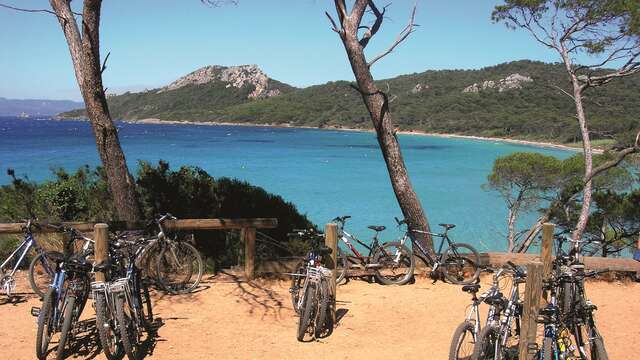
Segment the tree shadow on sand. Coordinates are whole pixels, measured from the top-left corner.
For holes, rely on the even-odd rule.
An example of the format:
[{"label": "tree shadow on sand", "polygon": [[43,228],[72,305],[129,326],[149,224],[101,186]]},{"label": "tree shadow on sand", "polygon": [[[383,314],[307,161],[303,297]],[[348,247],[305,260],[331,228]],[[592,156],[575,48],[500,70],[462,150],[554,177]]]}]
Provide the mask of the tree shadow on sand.
[{"label": "tree shadow on sand", "polygon": [[281,296],[274,291],[262,285],[255,281],[247,281],[243,278],[230,272],[221,272],[228,277],[237,287],[229,293],[237,296],[243,301],[250,306],[249,313],[253,314],[258,310],[262,311],[262,319],[272,316],[278,319],[281,317],[281,310],[285,307]]}]

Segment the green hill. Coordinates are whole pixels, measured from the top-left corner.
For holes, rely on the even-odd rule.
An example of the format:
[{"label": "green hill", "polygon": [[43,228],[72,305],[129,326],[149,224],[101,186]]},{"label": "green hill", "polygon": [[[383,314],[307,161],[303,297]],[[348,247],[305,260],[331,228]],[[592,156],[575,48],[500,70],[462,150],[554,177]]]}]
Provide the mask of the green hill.
[{"label": "green hill", "polygon": [[[450,70],[428,71],[378,81],[379,88],[388,91],[396,123],[401,129],[445,133],[530,139],[568,143],[578,141],[580,136],[575,118],[573,101],[553,86],[570,87],[562,65],[522,60],[476,70]],[[299,126],[369,128],[371,124],[359,94],[347,81],[339,81],[298,89],[268,78],[257,68],[252,68],[253,74],[261,78],[257,81],[250,77],[239,86],[238,79],[212,76],[218,80],[196,84],[188,79],[194,72],[164,88],[109,97],[110,108],[114,118],[126,120],[153,118],[164,120],[213,121]],[[640,126],[640,75],[610,83],[600,89],[589,89],[586,100],[586,108],[595,139],[606,139],[628,135]],[[60,114],[64,117],[81,116],[82,110]],[[224,67],[207,67],[218,71]],[[180,87],[172,89],[177,82]]]}]

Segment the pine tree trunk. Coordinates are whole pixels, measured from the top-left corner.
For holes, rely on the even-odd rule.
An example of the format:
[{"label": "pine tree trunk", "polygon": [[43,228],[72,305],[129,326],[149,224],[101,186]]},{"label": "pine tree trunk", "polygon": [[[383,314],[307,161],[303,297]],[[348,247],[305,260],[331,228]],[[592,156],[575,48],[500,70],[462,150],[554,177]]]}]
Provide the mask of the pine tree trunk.
[{"label": "pine tree trunk", "polygon": [[[363,49],[357,38],[357,29],[348,27],[357,27],[352,22],[345,22],[345,35],[342,40],[354,74],[356,79],[357,85],[371,118],[389,175],[392,187],[399,205],[408,225],[412,229],[423,231],[431,231],[423,209],[410,181],[395,131],[392,116],[389,109],[389,103],[386,95],[377,88],[375,84],[365,57]],[[416,241],[420,242],[426,250],[433,254],[433,244],[430,234],[414,233]]]},{"label": "pine tree trunk", "polygon": [[57,15],[68,45],[78,84],[85,104],[87,115],[90,121],[96,142],[97,149],[104,169],[118,220],[131,221],[139,220],[141,213],[135,190],[135,183],[128,170],[124,153],[121,147],[116,129],[110,115],[102,82],[102,69],[100,61],[99,44],[99,31],[101,4],[101,0],[85,0],[81,20],[82,32],[78,29],[78,25],[70,7],[70,2],[63,0],[50,0],[51,7]]}]

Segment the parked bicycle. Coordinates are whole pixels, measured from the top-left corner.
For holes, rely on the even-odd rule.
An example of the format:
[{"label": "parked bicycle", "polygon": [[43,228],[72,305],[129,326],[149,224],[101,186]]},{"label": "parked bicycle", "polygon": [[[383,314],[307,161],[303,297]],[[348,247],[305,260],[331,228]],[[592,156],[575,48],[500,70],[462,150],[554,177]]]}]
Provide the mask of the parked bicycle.
[{"label": "parked bicycle", "polygon": [[[467,285],[476,282],[479,277],[480,271],[480,258],[476,249],[469,244],[461,243],[457,243],[451,240],[448,235],[448,231],[456,227],[454,224],[438,224],[445,229],[443,233],[428,232],[410,228],[405,220],[401,220],[395,218],[398,227],[405,225],[407,226],[406,232],[399,242],[400,246],[405,246],[407,239],[411,241],[413,252],[425,259],[431,268],[431,277],[436,281],[442,277],[453,284]],[[427,249],[419,242],[414,239],[414,233],[420,233],[442,238],[434,257],[431,256],[431,252]],[[443,247],[446,241],[448,248],[443,252]]]},{"label": "parked bicycle", "polygon": [[142,270],[135,264],[147,244],[147,240],[143,239],[131,240],[121,237],[111,244],[110,255],[111,261],[95,265],[94,270],[106,273],[107,281],[93,282],[92,286],[96,307],[96,323],[102,348],[109,360],[118,359],[125,353],[130,360],[138,360],[141,356],[140,342],[143,330],[152,331],[151,323],[153,319],[152,306],[148,287],[142,276]]},{"label": "parked bicycle", "polygon": [[[371,243],[367,244],[357,238],[345,230],[345,223],[351,216],[335,217],[332,221],[338,225],[338,235],[339,241],[337,253],[337,282],[338,284],[347,278],[348,272],[352,267],[350,259],[355,259],[356,265],[366,270],[372,270],[376,279],[381,283],[387,285],[403,285],[410,281],[413,275],[415,266],[415,261],[410,249],[398,242],[388,242],[380,244],[378,237],[380,232],[386,229],[384,226],[379,226],[371,225],[367,227],[375,232]],[[368,251],[368,256],[363,256],[356,248],[353,242],[358,243]],[[348,257],[342,248],[340,242],[344,244],[349,249],[353,256]]]},{"label": "parked bicycle", "polygon": [[38,316],[36,339],[36,355],[38,359],[46,359],[49,349],[49,345],[55,334],[59,333],[56,355],[56,359],[64,358],[65,346],[72,335],[74,324],[76,324],[86,304],[89,294],[92,265],[87,259],[89,252],[72,253],[72,243],[79,235],[75,229],[62,227],[56,227],[61,231],[71,233],[71,239],[65,240],[64,253],[56,252],[47,252],[46,257],[55,264],[54,278],[44,297],[41,308],[32,308],[32,315]]},{"label": "parked bicycle", "polygon": [[333,308],[335,304],[335,295],[332,291],[329,282],[333,272],[322,265],[324,257],[331,255],[331,250],[319,242],[325,237],[312,230],[300,230],[289,235],[305,239],[311,244],[312,248],[305,258],[296,273],[292,274],[292,284],[290,290],[294,310],[299,314],[297,333],[297,341],[304,341],[308,334],[312,338],[319,338],[332,331],[333,325]]},{"label": "parked bicycle", "polygon": [[504,296],[501,292],[500,285],[505,269],[501,268],[494,272],[492,286],[478,297],[477,293],[481,287],[480,284],[472,284],[462,286],[462,291],[472,295],[472,303],[464,321],[458,325],[452,337],[449,356],[449,360],[469,360],[472,358],[474,347],[483,328],[480,316],[480,305],[484,303],[488,304],[487,316],[486,321],[484,326],[493,326],[499,318],[499,315],[502,311],[501,307],[504,303]]},{"label": "parked bicycle", "polygon": [[490,326],[485,326],[479,334],[478,339],[474,347],[472,360],[495,360],[514,359],[518,357],[518,343],[522,313],[523,303],[520,297],[520,284],[526,283],[526,271],[508,260],[507,267],[512,277],[512,286],[509,298],[496,299],[496,304],[500,310],[494,314],[494,320]]},{"label": "parked bicycle", "polygon": [[540,360],[560,359],[571,359],[607,360],[608,357],[603,339],[595,325],[594,312],[598,308],[586,298],[584,284],[586,278],[594,277],[609,270],[593,271],[586,271],[581,259],[582,248],[594,243],[590,241],[568,239],[572,246],[567,254],[563,249],[563,245],[567,239],[557,237],[557,243],[556,258],[553,262],[553,268],[552,277],[545,282],[545,289],[549,294],[550,300],[548,305],[541,310],[541,320],[545,329],[542,347],[538,355]]}]

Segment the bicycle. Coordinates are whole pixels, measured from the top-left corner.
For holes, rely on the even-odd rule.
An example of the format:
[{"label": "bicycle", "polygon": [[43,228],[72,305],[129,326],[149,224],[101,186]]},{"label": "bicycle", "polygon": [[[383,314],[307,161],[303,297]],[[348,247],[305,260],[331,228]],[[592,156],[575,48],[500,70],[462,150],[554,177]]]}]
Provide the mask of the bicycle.
[{"label": "bicycle", "polygon": [[[70,248],[74,238],[72,237],[69,241],[65,241],[65,246],[64,254],[59,252],[47,252],[46,257],[55,263],[55,269],[54,278],[44,297],[41,308],[32,308],[31,314],[38,317],[36,339],[36,355],[38,359],[46,359],[49,345],[53,336],[59,332],[60,336],[57,347],[56,359],[63,359],[65,346],[72,332],[73,325],[77,322],[86,304],[89,293],[91,265],[87,260],[88,253],[84,252],[72,254]],[[60,228],[61,231],[75,233],[76,229],[66,228]]]},{"label": "bicycle", "polygon": [[[373,269],[375,278],[381,283],[387,285],[403,285],[410,281],[413,275],[415,266],[415,261],[409,248],[397,242],[388,242],[380,244],[378,238],[379,233],[386,227],[371,225],[367,227],[375,232],[371,244],[367,244],[355,237],[344,229],[346,220],[352,217],[350,216],[335,217],[332,221],[338,225],[338,236],[339,240],[346,245],[356,259],[364,269]],[[337,263],[336,265],[337,277],[336,283],[340,283],[347,278],[348,270],[352,267],[345,252],[338,245],[337,254]],[[368,256],[363,256],[353,245],[352,241],[356,242],[368,250]]]},{"label": "bicycle", "polygon": [[462,291],[472,295],[472,303],[464,321],[455,329],[450,347],[449,360],[467,360],[471,359],[474,347],[482,328],[479,308],[482,303],[489,304],[485,326],[492,326],[496,319],[496,314],[500,314],[501,310],[500,307],[503,303],[503,295],[500,291],[500,281],[503,275],[504,269],[498,269],[494,275],[492,286],[478,297],[477,294],[480,288],[480,284],[463,285]]},{"label": "bicycle", "polygon": [[[32,232],[32,228],[38,226],[30,218],[22,228],[24,235],[22,242],[17,247],[0,266],[0,286],[8,297],[12,297],[12,292],[15,290],[16,284],[14,275],[32,248],[36,251],[36,255],[32,260],[29,267],[29,279],[30,285],[33,291],[42,298],[47,287],[53,277],[54,270],[45,257],[45,251],[36,240]],[[5,273],[4,269],[15,257],[18,257],[9,273]],[[35,277],[38,275],[43,275],[40,277]]]},{"label": "bicycle", "polygon": [[292,275],[292,284],[290,291],[294,310],[299,316],[297,332],[297,341],[304,341],[306,335],[310,334],[313,338],[318,338],[332,331],[333,326],[332,309],[335,305],[335,297],[329,284],[329,280],[332,275],[332,271],[321,265],[323,257],[327,256],[331,253],[331,249],[319,245],[319,240],[324,237],[312,230],[300,230],[288,235],[302,237],[311,241],[312,248],[303,261],[303,265]]},{"label": "bicycle", "polygon": [[[480,272],[480,258],[476,249],[469,244],[453,242],[448,235],[449,230],[455,228],[455,224],[438,224],[444,228],[444,233],[437,233],[419,230],[410,228],[405,220],[399,220],[396,216],[395,220],[399,228],[405,224],[407,227],[406,232],[399,242],[403,247],[409,239],[411,242],[414,255],[417,249],[427,263],[432,268],[431,275],[435,282],[443,276],[448,281],[454,284],[463,285],[472,284],[478,280]],[[414,239],[413,233],[419,233],[442,238],[434,258],[430,253],[422,244]],[[447,250],[442,252],[446,240],[448,246]]]},{"label": "bicycle", "polygon": [[520,268],[508,260],[507,262],[508,269],[512,275],[512,286],[509,298],[503,298],[497,301],[501,302],[500,307],[503,311],[495,314],[496,321],[490,326],[486,326],[480,333],[474,348],[472,360],[499,360],[517,358],[518,344],[514,339],[519,337],[523,304],[519,297],[519,285],[526,282],[526,271]]},{"label": "bicycle", "polygon": [[[573,244],[568,254],[564,252],[562,245],[566,239],[558,236],[557,256],[553,263],[554,274],[545,289],[551,293],[551,302],[544,310],[545,336],[542,350],[540,354],[540,359],[551,359],[553,355],[560,354],[568,359],[574,356],[573,350],[577,350],[580,359],[603,360],[608,359],[604,341],[595,324],[594,312],[598,308],[585,297],[584,279],[607,272],[609,270],[593,271],[586,272],[580,255],[584,246],[595,243],[593,241],[575,240],[567,240]],[[575,347],[571,340],[571,334],[575,341]]]},{"label": "bicycle", "polygon": [[142,271],[136,266],[136,261],[147,244],[146,239],[130,240],[120,237],[112,244],[111,257],[114,261],[95,265],[94,271],[108,272],[108,281],[91,283],[96,305],[96,323],[102,348],[108,359],[119,359],[125,352],[129,359],[134,360],[139,358],[139,346],[142,330],[152,331],[151,324],[153,317],[151,300],[148,288],[142,277]]}]

